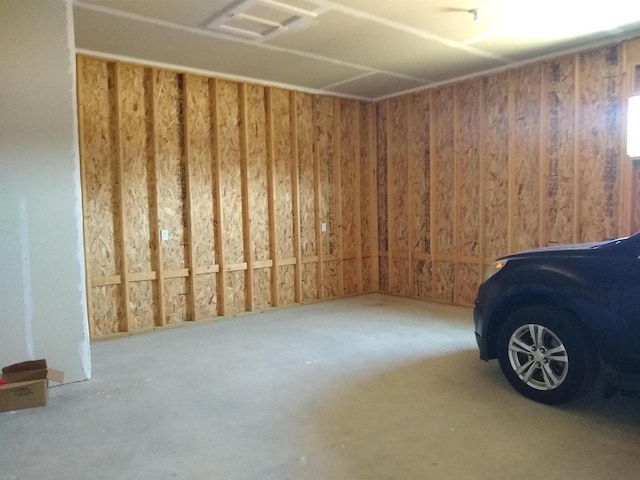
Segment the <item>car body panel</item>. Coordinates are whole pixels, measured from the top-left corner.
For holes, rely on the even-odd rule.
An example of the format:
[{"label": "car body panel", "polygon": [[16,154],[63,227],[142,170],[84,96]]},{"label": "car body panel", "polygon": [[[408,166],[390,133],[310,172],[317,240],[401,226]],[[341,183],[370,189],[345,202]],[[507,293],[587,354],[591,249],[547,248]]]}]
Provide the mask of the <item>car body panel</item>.
[{"label": "car body panel", "polygon": [[487,360],[496,357],[495,341],[501,323],[515,310],[537,304],[553,305],[568,312],[567,317],[581,323],[588,333],[603,360],[616,366],[624,365],[626,370],[640,371],[640,259],[640,233],[633,236],[611,241],[543,248],[521,252],[500,258],[507,261],[504,267],[480,286],[474,310],[476,333],[481,358]]}]

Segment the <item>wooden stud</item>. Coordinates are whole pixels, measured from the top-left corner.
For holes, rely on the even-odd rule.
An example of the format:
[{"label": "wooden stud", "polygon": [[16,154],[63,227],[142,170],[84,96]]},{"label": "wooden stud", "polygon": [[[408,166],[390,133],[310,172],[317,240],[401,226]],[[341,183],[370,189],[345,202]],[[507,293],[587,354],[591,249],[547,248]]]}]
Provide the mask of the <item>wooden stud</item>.
[{"label": "wooden stud", "polygon": [[375,104],[369,103],[367,108],[368,112],[369,145],[370,151],[370,169],[366,172],[369,177],[369,185],[371,201],[371,210],[367,212],[370,218],[370,231],[368,232],[371,237],[371,256],[372,270],[371,275],[373,280],[372,291],[380,291],[380,282],[379,273],[380,257],[378,237],[378,206],[377,183],[377,139],[376,116]]},{"label": "wooden stud", "polygon": [[120,250],[121,260],[120,264],[122,284],[121,287],[121,299],[124,317],[120,319],[120,331],[125,332],[129,332],[132,325],[130,304],[129,265],[126,242],[128,237],[128,232],[126,224],[126,206],[125,204],[126,194],[124,186],[124,171],[123,146],[121,137],[122,125],[122,115],[120,101],[121,87],[119,63],[114,63],[114,70],[115,112],[116,121],[115,130],[115,141],[117,146],[118,200],[119,198],[118,219],[120,239]]},{"label": "wooden stud", "polygon": [[302,269],[301,234],[300,205],[299,176],[300,178],[299,159],[298,132],[297,97],[296,93],[293,89],[290,93],[290,115],[292,155],[292,198],[293,220],[293,241],[294,253],[296,261],[295,268],[295,277],[294,281],[295,289],[295,303],[302,303],[303,299],[302,286]]},{"label": "wooden stud", "polygon": [[573,242],[576,243],[580,241],[580,233],[581,229],[580,222],[581,177],[581,171],[579,159],[580,145],[580,123],[581,119],[580,96],[581,91],[580,74],[581,62],[579,52],[573,55],[575,59],[574,76],[575,80],[574,93],[575,110],[574,123],[573,167],[574,195],[574,211],[573,238]]},{"label": "wooden stud", "polygon": [[182,135],[183,159],[182,157],[185,179],[185,199],[184,201],[187,244],[187,267],[190,273],[187,282],[187,319],[193,321],[197,320],[196,299],[197,293],[195,267],[196,267],[193,216],[191,182],[190,139],[190,131],[189,112],[190,110],[189,99],[188,75],[182,74],[182,116],[183,137]]},{"label": "wooden stud", "polygon": [[217,288],[217,300],[218,314],[222,316],[226,315],[227,310],[226,293],[226,277],[225,273],[226,263],[224,256],[224,227],[225,225],[222,204],[221,154],[219,135],[218,89],[218,80],[214,78],[209,80],[210,100],[210,115],[212,154],[212,184],[214,204],[214,213],[215,256],[219,271],[216,284]]},{"label": "wooden stud", "polygon": [[621,45],[621,55],[624,61],[620,62],[622,84],[622,110],[623,114],[621,120],[621,139],[620,157],[619,161],[621,165],[620,172],[619,213],[620,216],[618,236],[624,236],[632,234],[631,228],[632,218],[633,174],[633,163],[626,153],[627,133],[627,119],[628,111],[627,100],[634,92],[633,82],[635,78],[635,62],[630,62],[630,56],[634,55],[630,51],[629,40]]},{"label": "wooden stud", "polygon": [[480,186],[479,191],[479,221],[478,244],[479,266],[479,285],[483,282],[484,278],[486,250],[486,227],[485,223],[486,211],[486,195],[485,182],[487,167],[487,139],[486,102],[485,81],[479,81],[480,91],[480,120],[479,166],[480,178],[479,182]]},{"label": "wooden stud", "polygon": [[460,247],[459,234],[459,227],[460,223],[459,219],[460,191],[459,187],[460,179],[460,144],[458,132],[459,116],[459,91],[460,84],[456,83],[453,88],[454,95],[453,104],[453,186],[454,190],[453,203],[451,207],[453,214],[453,229],[454,251],[454,274],[453,297],[453,302],[458,304],[458,298],[460,291],[459,280],[458,276],[459,256],[458,248]]},{"label": "wooden stud", "polygon": [[355,142],[355,157],[353,160],[355,164],[356,189],[355,224],[355,231],[357,248],[356,257],[357,281],[357,292],[362,293],[364,289],[363,286],[363,264],[362,241],[362,190],[361,186],[362,182],[361,159],[360,119],[361,107],[360,102],[355,102],[356,115]]},{"label": "wooden stud", "polygon": [[158,318],[155,323],[158,327],[166,325],[166,303],[164,294],[165,287],[163,249],[161,238],[161,229],[159,211],[160,192],[159,191],[159,168],[157,154],[158,149],[157,114],[157,100],[156,69],[149,69],[146,74],[150,76],[149,81],[150,94],[149,111],[151,130],[151,140],[149,144],[152,167],[151,169],[153,185],[151,203],[152,234],[154,235],[156,247],[154,263],[155,261],[157,288],[156,299],[158,306]]},{"label": "wooden stud", "polygon": [[387,251],[388,265],[387,269],[388,275],[388,293],[394,293],[397,286],[394,264],[394,249],[392,244],[393,234],[395,227],[396,214],[393,205],[393,191],[394,183],[390,182],[392,169],[391,160],[393,153],[390,149],[391,142],[390,139],[391,134],[390,123],[391,112],[389,100],[384,100],[386,113],[385,121],[386,143],[386,164],[387,176],[386,180],[387,186],[386,196],[385,200],[387,205]]},{"label": "wooden stud", "polygon": [[245,276],[245,309],[250,312],[254,310],[254,291],[253,268],[254,261],[252,249],[253,241],[252,243],[251,221],[250,217],[251,211],[248,171],[249,153],[248,122],[249,122],[247,106],[247,86],[244,82],[239,84],[240,110],[240,146],[241,156],[242,196],[243,242],[244,257],[247,264],[247,268]]},{"label": "wooden stud", "polygon": [[[434,89],[429,90],[429,103],[430,107],[429,111],[430,159],[430,176],[429,180],[430,186],[429,192],[430,200],[430,238],[431,262],[432,272],[435,271],[436,244],[437,240],[436,229],[437,229],[436,216],[436,190],[437,168],[437,163],[435,159],[437,152],[434,152],[436,144],[435,111],[434,104]],[[435,275],[432,274],[431,282],[432,284],[431,290],[432,294],[436,291],[436,282]]]},{"label": "wooden stud", "polygon": [[415,149],[411,147],[411,142],[417,141],[414,136],[414,125],[412,121],[413,117],[412,110],[414,103],[409,101],[410,97],[408,94],[405,101],[407,102],[406,110],[407,114],[407,121],[406,125],[407,131],[408,178],[408,251],[409,269],[408,273],[410,290],[409,291],[409,297],[415,297],[415,268],[413,256],[414,244],[414,223],[415,218],[414,203],[414,179],[416,175],[416,168]]},{"label": "wooden stud", "polygon": [[321,176],[320,169],[319,141],[318,136],[317,121],[318,103],[321,97],[315,96],[312,103],[312,118],[313,140],[314,166],[314,214],[316,229],[316,245],[318,256],[317,268],[316,271],[318,288],[317,289],[318,299],[322,301],[325,297],[323,285],[324,266],[323,237],[321,226],[323,222],[320,209],[321,189],[320,178]]},{"label": "wooden stud", "polygon": [[547,232],[548,202],[547,187],[549,179],[549,160],[547,147],[549,139],[547,134],[548,120],[548,98],[545,63],[542,63],[540,67],[540,103],[539,114],[540,118],[539,123],[539,147],[538,151],[540,176],[539,177],[539,186],[538,219],[539,223],[538,230],[538,246],[543,247],[547,246]]},{"label": "wooden stud", "polygon": [[508,138],[508,200],[507,210],[508,212],[507,225],[507,244],[509,252],[513,252],[515,246],[514,227],[514,217],[516,209],[516,195],[515,140],[513,133],[516,131],[515,104],[515,85],[514,70],[508,72],[508,129],[509,133]]},{"label": "wooden stud", "polygon": [[271,284],[272,306],[279,306],[280,300],[278,276],[279,262],[277,246],[278,242],[276,224],[276,170],[275,159],[274,136],[273,108],[272,101],[272,88],[268,86],[265,90],[266,122],[267,126],[266,130],[268,177],[267,184],[268,188],[269,222],[270,253],[273,263],[273,267],[271,273]]},{"label": "wooden stud", "polygon": [[337,240],[336,253],[338,257],[338,296],[344,296],[344,262],[343,255],[344,231],[342,211],[342,187],[341,164],[341,121],[340,123],[341,101],[337,96],[334,100],[334,157],[335,179],[335,219],[337,227],[336,232]]}]

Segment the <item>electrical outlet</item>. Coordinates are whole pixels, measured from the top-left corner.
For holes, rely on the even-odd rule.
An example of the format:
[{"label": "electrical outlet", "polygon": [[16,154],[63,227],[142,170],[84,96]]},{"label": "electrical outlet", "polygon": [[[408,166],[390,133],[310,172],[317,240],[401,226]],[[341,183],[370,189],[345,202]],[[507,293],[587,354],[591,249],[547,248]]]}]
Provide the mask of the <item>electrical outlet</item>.
[{"label": "electrical outlet", "polygon": [[169,234],[168,230],[161,230],[161,241],[167,241],[169,238]]},{"label": "electrical outlet", "polygon": [[322,222],[321,225],[321,232],[323,232],[323,233],[327,231],[327,226],[326,222]]}]

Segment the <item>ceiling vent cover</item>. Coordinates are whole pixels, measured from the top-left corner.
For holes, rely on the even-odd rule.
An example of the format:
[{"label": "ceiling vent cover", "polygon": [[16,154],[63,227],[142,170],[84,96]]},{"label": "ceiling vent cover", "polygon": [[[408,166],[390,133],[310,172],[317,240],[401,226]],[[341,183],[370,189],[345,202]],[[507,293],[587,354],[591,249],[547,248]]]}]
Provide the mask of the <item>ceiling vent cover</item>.
[{"label": "ceiling vent cover", "polygon": [[273,38],[291,30],[298,30],[310,26],[316,17],[321,13],[319,5],[312,0],[238,0],[225,9],[218,13],[206,23],[206,28],[215,31],[236,37],[262,42]]}]

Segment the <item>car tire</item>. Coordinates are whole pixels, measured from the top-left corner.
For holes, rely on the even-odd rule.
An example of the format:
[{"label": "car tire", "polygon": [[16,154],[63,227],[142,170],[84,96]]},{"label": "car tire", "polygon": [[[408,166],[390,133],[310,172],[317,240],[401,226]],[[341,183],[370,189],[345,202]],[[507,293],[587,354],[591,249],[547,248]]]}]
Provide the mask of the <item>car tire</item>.
[{"label": "car tire", "polygon": [[580,324],[575,317],[559,309],[544,305],[539,305],[520,309],[510,315],[500,329],[497,342],[498,357],[502,372],[513,388],[526,397],[545,404],[560,404],[571,400],[590,389],[597,375],[599,367],[599,360],[596,350],[586,333],[580,329]]}]

